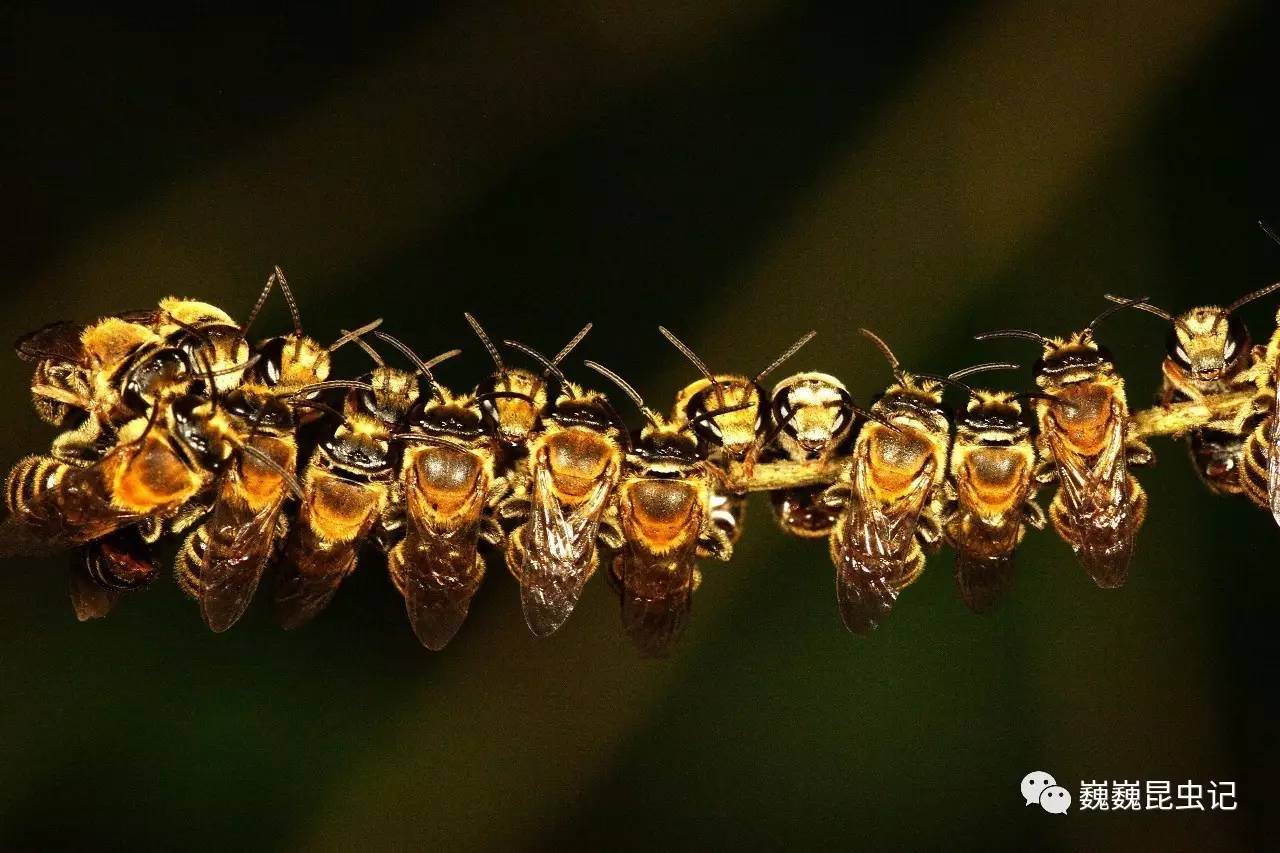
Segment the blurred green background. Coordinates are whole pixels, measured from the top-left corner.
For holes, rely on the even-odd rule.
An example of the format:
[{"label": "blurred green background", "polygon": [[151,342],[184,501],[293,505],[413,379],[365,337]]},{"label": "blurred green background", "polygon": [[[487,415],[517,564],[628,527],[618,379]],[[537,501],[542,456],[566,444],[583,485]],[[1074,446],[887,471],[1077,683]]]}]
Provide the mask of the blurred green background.
[{"label": "blurred green background", "polygon": [[[1149,296],[1169,310],[1227,300],[1280,276],[1280,254],[1253,222],[1280,215],[1275,4],[1231,0],[840,4],[713,0],[696,3],[545,2],[431,5],[373,16],[288,3],[255,20],[174,9],[175,17],[3,8],[10,122],[4,136],[6,341],[49,321],[144,306],[169,293],[210,299],[242,317],[274,262],[283,265],[300,296],[306,328],[322,339],[375,315],[425,353],[465,346],[440,378],[466,388],[490,367],[460,316],[472,310],[493,332],[553,350],[589,318],[598,326],[579,354],[606,362],[663,403],[690,373],[653,327],[670,324],[720,370],[754,371],[808,327],[820,335],[792,366],[836,372],[864,402],[887,381],[887,367],[853,330],[876,328],[909,366],[937,372],[1000,356],[1032,361],[1029,345],[971,343],[972,333],[1008,324],[1061,334],[1098,312],[1103,291]],[[418,647],[378,559],[369,555],[322,619],[292,635],[276,630],[260,607],[227,635],[212,636],[169,581],[127,599],[107,621],[75,623],[60,559],[6,560],[0,594],[0,848],[533,849],[1255,849],[1278,832],[1264,795],[1278,766],[1266,674],[1275,665],[1276,524],[1245,504],[1212,498],[1195,480],[1178,445],[1158,440],[1159,466],[1142,474],[1152,504],[1129,585],[1098,591],[1052,535],[1027,538],[1013,595],[989,618],[968,615],[953,593],[950,555],[940,554],[877,636],[858,640],[839,628],[825,547],[784,539],[759,503],[732,565],[709,565],[686,641],[670,661],[639,662],[619,630],[616,600],[598,578],[563,631],[536,642],[522,624],[515,583],[494,564],[462,632],[441,655]],[[1047,769],[1077,794],[1080,779],[1236,780],[1242,806],[1236,813],[1046,814],[1019,799],[1020,778]],[[1138,312],[1112,318],[1103,330],[1139,403],[1154,395],[1165,329]],[[12,357],[0,362],[0,385],[11,406],[2,438],[4,465],[51,440],[26,403],[29,370]],[[1274,302],[1246,309],[1256,336],[1272,331]]]}]

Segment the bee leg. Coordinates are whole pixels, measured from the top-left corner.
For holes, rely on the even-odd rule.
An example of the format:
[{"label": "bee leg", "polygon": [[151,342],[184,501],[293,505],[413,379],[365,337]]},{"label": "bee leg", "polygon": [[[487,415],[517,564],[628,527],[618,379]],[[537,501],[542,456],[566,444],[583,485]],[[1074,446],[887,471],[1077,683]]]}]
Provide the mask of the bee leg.
[{"label": "bee leg", "polygon": [[622,531],[618,518],[616,509],[613,509],[602,518],[599,526],[598,535],[599,540],[608,548],[612,550],[620,550],[625,544],[625,536]]},{"label": "bee leg", "polygon": [[504,530],[498,520],[491,515],[487,515],[482,518],[480,526],[479,535],[482,540],[487,543],[494,546],[501,546],[504,542],[506,535]]},{"label": "bee leg", "polygon": [[695,567],[692,572],[691,585],[691,591],[696,592],[701,585],[703,577],[701,570]]},{"label": "bee leg", "polygon": [[728,562],[732,556],[734,548],[733,538],[722,526],[707,521],[700,533],[698,547],[699,553],[723,562]]},{"label": "bee leg", "polygon": [[1043,485],[1050,484],[1056,481],[1058,477],[1056,463],[1052,458],[1041,460],[1037,465],[1033,473],[1033,480],[1037,483]]},{"label": "bee leg", "polygon": [[928,512],[921,515],[917,523],[916,536],[919,542],[930,552],[935,551],[940,547],[943,532],[937,513]]},{"label": "bee leg", "polygon": [[53,440],[50,450],[50,455],[59,460],[73,464],[85,464],[99,456],[101,452],[98,447],[98,441],[102,434],[102,427],[96,418],[90,417],[77,427],[63,432]]},{"label": "bee leg", "polygon": [[1043,530],[1048,522],[1048,519],[1044,510],[1033,498],[1029,498],[1024,505],[1024,522],[1029,526],[1036,530]]},{"label": "bee leg", "polygon": [[1130,438],[1125,444],[1126,461],[1130,464],[1136,466],[1143,466],[1153,464],[1155,460],[1154,453],[1146,442],[1135,438]]},{"label": "bee leg", "polygon": [[184,540],[175,558],[174,573],[177,586],[190,598],[199,602],[202,592],[202,587],[200,579],[200,570],[203,565],[206,546],[205,529],[201,526],[191,531]]}]

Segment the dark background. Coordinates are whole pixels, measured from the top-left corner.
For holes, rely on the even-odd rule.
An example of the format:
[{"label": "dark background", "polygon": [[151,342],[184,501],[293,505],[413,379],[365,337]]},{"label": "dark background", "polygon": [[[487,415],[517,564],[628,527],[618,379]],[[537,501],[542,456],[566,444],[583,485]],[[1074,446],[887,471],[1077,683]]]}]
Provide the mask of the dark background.
[{"label": "dark background", "polygon": [[[256,20],[180,12],[181,20],[4,8],[6,100],[2,339],[55,320],[144,306],[169,293],[210,299],[243,317],[273,263],[284,265],[316,337],[379,315],[424,353],[466,347],[440,378],[466,388],[489,367],[460,313],[473,310],[493,331],[551,351],[589,318],[598,326],[579,354],[609,363],[661,404],[691,373],[653,327],[670,324],[721,370],[755,371],[807,327],[820,335],[793,366],[836,372],[864,402],[887,381],[887,367],[853,330],[877,328],[908,366],[939,372],[994,357],[1033,358],[1030,345],[971,343],[972,333],[1009,324],[1062,334],[1101,310],[1103,291],[1145,295],[1171,310],[1230,299],[1280,276],[1280,254],[1253,222],[1279,215],[1274,5],[1245,1],[892,3],[852,12],[847,4],[710,1],[687,3],[424,4],[417,13],[323,13],[298,3]],[[67,605],[61,560],[6,560],[0,594],[0,847],[382,849],[738,849],[821,848],[1250,849],[1277,833],[1265,799],[1277,766],[1267,687],[1275,659],[1276,524],[1262,512],[1206,493],[1175,444],[1159,440],[1160,466],[1141,475],[1152,504],[1129,585],[1098,591],[1052,534],[1027,537],[1014,594],[989,618],[968,615],[952,591],[950,555],[940,554],[876,637],[855,639],[838,626],[825,547],[784,539],[758,503],[734,562],[708,566],[689,636],[670,661],[639,662],[620,633],[615,600],[598,578],[562,632],[538,642],[522,626],[515,583],[495,564],[454,644],[438,655],[417,646],[379,561],[369,555],[322,619],[292,635],[276,630],[260,607],[227,635],[212,636],[170,582],[127,599],[109,620],[79,626]],[[1022,805],[1017,783],[1031,769],[1049,770],[1077,796],[1081,779],[1235,780],[1242,803],[1237,813],[1048,814]],[[1155,394],[1164,330],[1157,319],[1136,312],[1111,319],[1103,330],[1139,405]],[[10,408],[2,438],[5,465],[52,439],[27,406],[28,369],[8,358],[0,378]],[[1273,331],[1274,300],[1245,311],[1258,337]],[[287,320],[276,302],[262,326]]]}]

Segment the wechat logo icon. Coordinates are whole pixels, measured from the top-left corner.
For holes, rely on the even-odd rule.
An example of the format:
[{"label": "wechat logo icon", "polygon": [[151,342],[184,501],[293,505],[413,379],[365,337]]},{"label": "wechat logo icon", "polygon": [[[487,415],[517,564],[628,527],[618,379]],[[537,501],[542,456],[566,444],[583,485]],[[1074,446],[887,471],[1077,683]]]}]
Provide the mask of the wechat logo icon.
[{"label": "wechat logo icon", "polygon": [[1045,811],[1054,814],[1065,814],[1072,804],[1071,794],[1064,788],[1059,786],[1052,775],[1043,771],[1034,771],[1024,776],[1021,782],[1020,789],[1025,805],[1039,804]]}]

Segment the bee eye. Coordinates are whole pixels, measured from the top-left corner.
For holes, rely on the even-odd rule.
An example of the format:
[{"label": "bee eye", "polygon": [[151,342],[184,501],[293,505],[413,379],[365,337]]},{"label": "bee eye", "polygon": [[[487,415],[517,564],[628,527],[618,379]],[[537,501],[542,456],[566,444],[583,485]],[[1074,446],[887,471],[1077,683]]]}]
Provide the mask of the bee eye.
[{"label": "bee eye", "polygon": [[282,377],[283,363],[285,342],[283,338],[274,338],[262,345],[259,352],[261,357],[258,369],[264,384],[271,386],[277,385]]},{"label": "bee eye", "polygon": [[1223,356],[1224,361],[1227,361],[1233,358],[1237,350],[1237,342],[1232,339],[1228,339],[1224,347]]}]

